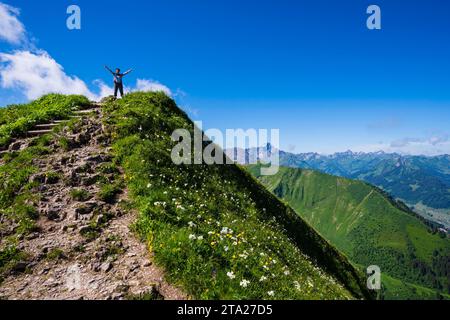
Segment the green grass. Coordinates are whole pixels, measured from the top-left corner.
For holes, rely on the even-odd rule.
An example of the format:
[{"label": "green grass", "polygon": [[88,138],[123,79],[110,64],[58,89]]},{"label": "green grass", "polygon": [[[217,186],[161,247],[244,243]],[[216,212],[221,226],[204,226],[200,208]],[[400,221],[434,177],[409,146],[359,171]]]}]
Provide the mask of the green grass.
[{"label": "green grass", "polygon": [[100,185],[100,189],[98,193],[97,194],[98,199],[108,203],[114,203],[116,200],[117,196],[121,193],[123,189],[123,185],[122,181],[118,180],[119,181],[115,181],[112,183],[103,183]]},{"label": "green grass", "polygon": [[[404,283],[430,288],[433,292],[440,291],[448,294],[449,285],[447,275],[449,269],[448,260],[450,256],[450,240],[435,234],[424,224],[411,213],[403,210],[402,204],[394,202],[378,189],[359,181],[354,181],[308,170],[281,168],[277,175],[265,177],[258,176],[259,166],[249,166],[248,170],[257,177],[268,189],[287,202],[321,234],[346,254],[356,264],[361,265],[363,269],[370,265],[379,265],[383,273]],[[394,291],[392,280],[389,293]],[[400,290],[399,292],[408,293],[412,290]],[[431,296],[428,294],[423,298]]]},{"label": "green grass", "polygon": [[170,98],[162,93],[133,93],[117,101],[106,101],[104,106],[105,124],[114,141],[114,163],[123,168],[125,181],[133,204],[140,214],[134,228],[148,244],[150,250],[154,252],[157,263],[165,267],[169,280],[184,287],[193,297],[201,299],[345,299],[355,297],[372,297],[365,288],[365,280],[346,258],[324,240],[291,209],[279,201],[242,169],[234,165],[206,165],[178,166],[173,164],[170,156],[172,148],[175,144],[170,137],[174,129],[183,128],[193,132],[192,123]]},{"label": "green grass", "polygon": [[63,259],[66,257],[64,252],[62,249],[58,248],[52,248],[46,255],[46,259],[50,261],[53,261]]},{"label": "green grass", "polygon": [[89,105],[89,100],[85,97],[73,95],[69,96],[54,94],[50,94],[28,104],[9,106],[5,108],[0,108],[0,148],[4,148],[8,146],[14,138],[23,136],[27,131],[31,129],[37,124],[45,123],[51,120],[66,119],[72,114],[72,107]]},{"label": "green grass", "polygon": [[76,201],[86,201],[90,199],[91,197],[90,193],[87,191],[83,189],[72,189],[70,192],[71,198]]},{"label": "green grass", "polygon": [[56,172],[50,171],[45,174],[45,183],[50,184],[55,184],[59,182],[61,178],[61,174]]},{"label": "green grass", "polygon": [[2,187],[0,190],[0,214],[18,225],[18,227],[14,232],[18,235],[25,235],[38,229],[35,224],[38,214],[36,209],[39,199],[39,195],[32,191],[37,186],[38,182],[29,181],[33,174],[38,172],[38,168],[33,165],[33,159],[48,154],[49,150],[45,145],[47,144],[47,137],[42,137],[36,140],[35,145],[28,148],[22,151],[11,154],[5,157],[5,163],[0,168],[0,184]]},{"label": "green grass", "polygon": [[385,299],[396,300],[406,300],[404,299],[413,300],[442,300],[440,299],[450,300],[450,295],[434,290],[414,284],[408,283],[389,276],[385,274],[382,277],[382,281],[383,287],[382,294]]},{"label": "green grass", "polygon": [[16,264],[22,260],[26,259],[27,255],[23,252],[17,248],[15,244],[10,243],[2,248],[0,248],[0,284],[2,283],[4,275],[12,270]]}]

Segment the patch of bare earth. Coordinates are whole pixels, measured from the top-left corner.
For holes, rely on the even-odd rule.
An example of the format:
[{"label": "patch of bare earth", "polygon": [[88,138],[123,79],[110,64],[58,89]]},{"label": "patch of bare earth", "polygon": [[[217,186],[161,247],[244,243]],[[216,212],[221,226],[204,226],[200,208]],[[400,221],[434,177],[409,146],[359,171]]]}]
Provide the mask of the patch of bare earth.
[{"label": "patch of bare earth", "polygon": [[[98,200],[99,179],[113,179],[113,174],[101,174],[98,169],[105,163],[110,163],[111,158],[101,123],[101,110],[97,109],[95,114],[87,114],[82,117],[72,130],[65,129],[59,134],[69,141],[69,148],[66,152],[57,143],[58,137],[50,146],[54,151],[46,157],[35,159],[35,165],[40,168],[40,173],[33,176],[34,181],[40,182],[36,192],[40,194],[38,232],[29,235],[20,241],[20,248],[28,254],[28,259],[16,267],[0,286],[0,297],[6,299],[37,299],[41,300],[66,299],[86,299],[90,300],[139,298],[160,299],[186,299],[187,295],[180,289],[167,283],[164,279],[164,271],[154,264],[148,248],[129,230],[136,217],[136,213],[127,208],[128,197],[126,189],[109,203]],[[85,190],[86,199],[73,200],[73,189]]]}]

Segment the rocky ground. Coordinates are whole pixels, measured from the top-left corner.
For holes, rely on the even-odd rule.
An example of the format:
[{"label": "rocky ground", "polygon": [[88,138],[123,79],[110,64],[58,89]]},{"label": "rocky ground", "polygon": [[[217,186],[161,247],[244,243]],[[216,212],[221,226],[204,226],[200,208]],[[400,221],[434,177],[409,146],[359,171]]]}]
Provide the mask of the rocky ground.
[{"label": "rocky ground", "polygon": [[[56,139],[51,146],[54,152],[43,158],[35,159],[35,164],[41,170],[30,179],[40,183],[35,192],[40,195],[39,208],[38,231],[27,236],[20,241],[20,248],[27,253],[28,259],[19,264],[0,286],[0,299],[130,299],[136,298],[147,299],[187,299],[183,291],[167,283],[162,269],[152,263],[152,256],[144,243],[140,242],[130,229],[137,214],[129,209],[127,191],[123,190],[111,201],[103,201],[99,199],[99,179],[109,179],[112,185],[118,177],[100,168],[110,164],[111,157],[107,139],[104,134],[101,122],[101,111],[99,107],[94,113],[83,115],[70,129],[66,128],[59,133],[66,143],[66,148],[61,148]],[[32,138],[15,141],[13,148],[17,150],[25,148]]]}]

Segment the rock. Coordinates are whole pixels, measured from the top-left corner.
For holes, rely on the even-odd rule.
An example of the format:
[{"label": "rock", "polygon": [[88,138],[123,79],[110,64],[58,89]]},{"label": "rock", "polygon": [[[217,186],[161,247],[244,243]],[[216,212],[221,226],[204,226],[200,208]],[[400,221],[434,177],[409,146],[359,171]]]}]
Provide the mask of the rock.
[{"label": "rock", "polygon": [[143,265],[143,267],[148,267],[152,266],[152,262],[150,261],[145,261]]},{"label": "rock", "polygon": [[43,284],[44,286],[49,287],[54,287],[58,286],[58,284],[56,280],[57,279],[51,278],[47,279]]},{"label": "rock", "polygon": [[48,187],[44,184],[40,184],[42,185],[39,185],[37,189],[38,189],[38,191],[42,193],[47,191],[48,189]]},{"label": "rock", "polygon": [[101,175],[95,174],[93,175],[88,175],[88,176],[81,179],[81,184],[85,186],[89,186],[93,185],[99,180],[100,176]]},{"label": "rock", "polygon": [[124,283],[121,283],[117,285],[114,290],[115,293],[119,293],[123,294],[128,292],[130,288],[130,286]]},{"label": "rock", "polygon": [[76,145],[79,146],[86,145],[89,141],[91,137],[89,133],[87,132],[82,132],[80,133],[75,135],[74,140]]},{"label": "rock", "polygon": [[61,165],[65,166],[69,161],[69,157],[65,156],[62,156],[60,160]]},{"label": "rock", "polygon": [[16,151],[20,150],[21,146],[21,143],[20,142],[16,142],[10,145],[10,151]]},{"label": "rock", "polygon": [[43,254],[47,254],[52,248],[49,246],[43,246],[41,250],[41,251]]},{"label": "rock", "polygon": [[102,214],[101,214],[97,216],[95,220],[95,223],[98,225],[102,224],[103,223],[104,223],[105,216]]},{"label": "rock", "polygon": [[83,203],[78,205],[79,206],[75,209],[75,213],[81,215],[86,215],[91,213],[97,208],[98,204],[95,202],[90,201],[90,202]]},{"label": "rock", "polygon": [[35,232],[32,232],[34,233],[29,234],[24,238],[27,240],[33,240],[39,237],[39,233]]},{"label": "rock", "polygon": [[92,262],[90,265],[91,270],[95,272],[99,272],[101,270],[101,266],[100,263],[96,262]]},{"label": "rock", "polygon": [[85,162],[83,162],[81,163],[73,169],[73,172],[76,174],[80,174],[90,172],[92,170],[91,165]]},{"label": "rock", "polygon": [[45,183],[46,178],[45,174],[35,174],[30,177],[30,181],[34,183]]},{"label": "rock", "polygon": [[101,156],[102,155],[93,155],[95,156],[91,156],[86,159],[86,161],[95,163],[96,164],[103,162],[104,162]]},{"label": "rock", "polygon": [[85,226],[83,226],[79,228],[79,232],[82,236],[83,235],[91,231],[92,231],[92,230],[91,226],[87,225]]},{"label": "rock", "polygon": [[28,263],[23,261],[20,261],[16,263],[12,269],[12,272],[17,273],[21,273],[25,272],[28,266]]},{"label": "rock", "polygon": [[129,267],[129,272],[131,273],[136,270],[139,269],[139,264],[136,262],[132,263]]},{"label": "rock", "polygon": [[112,263],[108,261],[104,263],[100,266],[100,270],[106,273],[110,271],[113,267]]},{"label": "rock", "polygon": [[124,295],[123,293],[113,293],[111,296],[111,300],[119,300],[123,299]]},{"label": "rock", "polygon": [[160,292],[157,286],[158,285],[153,285],[146,288],[139,290],[136,294],[139,298],[147,300],[163,300],[165,299],[163,295]]},{"label": "rock", "polygon": [[38,274],[38,275],[42,275],[47,274],[50,270],[50,268],[48,267],[44,267]]},{"label": "rock", "polygon": [[47,208],[45,215],[49,220],[56,221],[60,219],[60,214],[61,208],[57,207],[53,208]]}]

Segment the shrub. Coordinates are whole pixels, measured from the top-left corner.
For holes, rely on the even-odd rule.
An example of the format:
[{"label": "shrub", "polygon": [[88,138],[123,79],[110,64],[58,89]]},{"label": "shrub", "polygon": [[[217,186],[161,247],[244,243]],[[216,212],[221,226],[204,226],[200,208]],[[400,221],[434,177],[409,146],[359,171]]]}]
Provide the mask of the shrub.
[{"label": "shrub", "polygon": [[86,201],[90,199],[91,197],[91,195],[86,190],[80,189],[72,189],[70,192],[70,194],[73,200],[78,201]]},{"label": "shrub", "polygon": [[121,193],[122,189],[120,185],[121,184],[115,183],[111,184],[102,184],[100,190],[97,195],[99,199],[103,201],[108,203],[112,203],[116,201],[116,196]]}]

